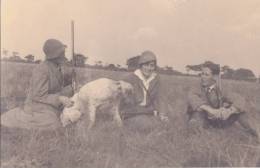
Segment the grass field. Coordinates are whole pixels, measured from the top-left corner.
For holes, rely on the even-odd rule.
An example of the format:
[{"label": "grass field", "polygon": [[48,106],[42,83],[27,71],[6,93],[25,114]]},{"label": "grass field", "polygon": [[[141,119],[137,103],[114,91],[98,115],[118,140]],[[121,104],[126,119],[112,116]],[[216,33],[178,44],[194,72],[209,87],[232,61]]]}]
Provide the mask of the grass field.
[{"label": "grass field", "polygon": [[[92,168],[109,167],[128,168],[166,167],[201,166],[256,166],[257,162],[260,157],[259,153],[260,147],[256,145],[250,137],[242,131],[238,124],[224,130],[220,129],[205,129],[202,133],[192,134],[188,131],[185,120],[186,102],[186,95],[189,87],[194,87],[199,85],[199,79],[194,77],[172,76],[161,76],[165,86],[163,91],[168,101],[170,122],[157,128],[152,128],[148,131],[132,127],[117,128],[113,122],[103,120],[99,121],[93,130],[84,138],[75,133],[75,129],[73,126],[56,132],[47,132],[43,133],[24,131],[23,130],[1,131],[1,167],[6,168],[21,167],[39,168],[84,168],[88,167]],[[1,112],[15,107],[21,105],[25,97],[29,82],[33,65],[29,64],[7,63],[1,63]],[[223,87],[243,95],[247,101],[247,107],[249,114],[251,123],[256,127],[260,134],[260,123],[258,122],[260,118],[260,85],[255,83],[231,81],[223,81]],[[100,77],[107,77],[115,79],[120,79],[126,73],[100,70],[77,69],[77,73],[81,83],[87,82]]]}]

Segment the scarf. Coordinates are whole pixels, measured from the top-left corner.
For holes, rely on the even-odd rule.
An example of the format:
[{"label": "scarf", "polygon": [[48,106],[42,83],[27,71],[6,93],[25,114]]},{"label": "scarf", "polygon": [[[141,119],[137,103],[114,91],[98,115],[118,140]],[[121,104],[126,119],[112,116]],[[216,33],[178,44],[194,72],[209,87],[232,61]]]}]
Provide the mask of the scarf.
[{"label": "scarf", "polygon": [[150,83],[157,75],[156,73],[152,73],[150,77],[147,79],[144,77],[140,69],[138,69],[133,73],[142,81],[143,87],[142,85],[143,93],[143,99],[141,103],[138,105],[145,106],[147,105],[147,94],[150,84]]}]

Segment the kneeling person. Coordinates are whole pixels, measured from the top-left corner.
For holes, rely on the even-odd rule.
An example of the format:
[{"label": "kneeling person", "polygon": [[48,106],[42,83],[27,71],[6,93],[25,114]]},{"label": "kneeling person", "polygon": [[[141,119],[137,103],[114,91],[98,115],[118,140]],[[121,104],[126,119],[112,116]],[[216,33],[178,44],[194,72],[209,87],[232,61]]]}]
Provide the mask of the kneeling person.
[{"label": "kneeling person", "polygon": [[65,64],[67,60],[65,56],[65,51],[66,47],[63,43],[58,40],[54,39],[48,39],[44,44],[43,49],[44,54],[45,52],[45,60],[41,64],[37,65],[33,71],[29,86],[28,94],[25,102],[22,108],[18,107],[6,112],[1,115],[1,126],[9,128],[16,128],[34,130],[55,130],[61,127],[59,116],[63,108],[72,106],[73,102],[68,98],[73,95],[73,89],[71,84],[65,85],[64,79],[64,75],[61,70],[61,67]]}]

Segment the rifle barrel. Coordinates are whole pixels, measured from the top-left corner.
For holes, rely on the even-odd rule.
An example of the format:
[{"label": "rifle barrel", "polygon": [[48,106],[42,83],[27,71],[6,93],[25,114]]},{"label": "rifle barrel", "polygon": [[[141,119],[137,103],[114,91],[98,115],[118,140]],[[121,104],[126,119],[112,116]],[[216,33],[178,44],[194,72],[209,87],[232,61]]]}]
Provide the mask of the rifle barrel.
[{"label": "rifle barrel", "polygon": [[71,50],[72,54],[73,66],[75,66],[75,60],[74,55],[75,57],[74,50],[74,22],[72,19],[71,24],[71,48],[72,46]]},{"label": "rifle barrel", "polygon": [[75,55],[74,48],[74,22],[72,19],[71,24],[71,44],[72,60],[72,64],[73,68],[72,75],[72,85],[74,92],[77,90],[77,84],[76,77],[76,73],[75,69],[76,65]]}]

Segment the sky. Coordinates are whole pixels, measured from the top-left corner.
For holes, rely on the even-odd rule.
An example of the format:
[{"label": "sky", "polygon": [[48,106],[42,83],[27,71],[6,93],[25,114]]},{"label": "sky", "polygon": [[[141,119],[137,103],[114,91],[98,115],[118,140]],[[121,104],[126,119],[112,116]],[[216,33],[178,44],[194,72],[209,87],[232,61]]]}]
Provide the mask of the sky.
[{"label": "sky", "polygon": [[232,68],[250,68],[256,75],[260,75],[260,0],[1,0],[1,50],[5,49],[8,50],[10,56],[12,51],[17,51],[22,56],[30,54],[35,55],[36,59],[44,59],[44,54],[42,48],[45,41],[50,38],[55,38],[60,40],[68,46],[67,51],[67,58],[71,58],[71,36],[70,23],[73,19],[75,23],[75,52],[83,54],[89,58],[87,62],[92,64],[100,60],[106,63],[111,63],[125,65],[126,59],[137,55],[146,50],[152,50],[157,56],[159,66],[172,66],[175,70],[184,71],[186,65],[200,64],[205,61],[209,60],[222,65],[228,65]]}]

